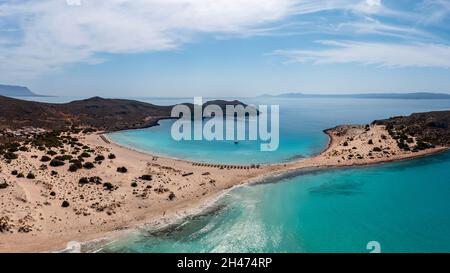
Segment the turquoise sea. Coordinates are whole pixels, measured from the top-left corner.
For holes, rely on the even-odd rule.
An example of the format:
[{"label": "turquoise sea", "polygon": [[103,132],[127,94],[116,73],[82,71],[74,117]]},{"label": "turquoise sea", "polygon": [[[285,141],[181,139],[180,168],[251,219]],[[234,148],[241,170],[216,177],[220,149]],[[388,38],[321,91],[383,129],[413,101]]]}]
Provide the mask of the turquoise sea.
[{"label": "turquoise sea", "polygon": [[[242,187],[229,192],[207,211],[199,215],[191,216],[166,228],[142,230],[102,248],[103,252],[370,252],[365,248],[370,241],[378,241],[382,252],[450,252],[450,152],[424,158],[361,168],[354,168],[297,174],[274,182]],[[238,144],[223,142],[174,142],[170,137],[170,126],[172,121],[163,121],[159,127],[115,133],[109,136],[115,141],[139,149],[165,155],[201,161],[236,163],[263,162],[279,162],[302,156],[311,156],[326,147],[327,139],[322,130],[339,124],[358,123],[369,123],[374,120],[419,112],[450,109],[450,100],[388,100],[366,99],[262,99],[242,99],[248,104],[280,104],[280,148],[277,152],[259,153],[258,143],[243,142]],[[157,104],[173,104],[187,99],[140,99]]]},{"label": "turquoise sea", "polygon": [[142,231],[107,246],[103,251],[108,252],[293,252],[370,252],[365,248],[369,241],[379,241],[382,252],[450,252],[450,246],[450,180],[450,153],[422,159],[373,167],[330,171],[318,173],[306,174],[274,183],[243,187],[229,193],[209,212],[186,219],[165,229]]}]

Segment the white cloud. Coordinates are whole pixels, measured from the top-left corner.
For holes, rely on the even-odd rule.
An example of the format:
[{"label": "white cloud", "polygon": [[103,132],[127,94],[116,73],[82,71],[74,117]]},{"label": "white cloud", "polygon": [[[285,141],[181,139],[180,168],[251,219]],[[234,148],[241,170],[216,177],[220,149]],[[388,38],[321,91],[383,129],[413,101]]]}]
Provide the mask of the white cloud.
[{"label": "white cloud", "polygon": [[423,24],[434,24],[439,23],[449,17],[450,13],[450,1],[446,0],[424,0],[419,6],[419,11],[421,15],[418,20]]},{"label": "white cloud", "polygon": [[336,41],[320,41],[319,43],[328,47],[324,49],[310,50],[277,50],[273,54],[286,57],[289,62],[324,64],[337,64],[356,63],[369,65],[369,64],[382,66],[395,67],[429,67],[450,68],[450,46],[439,44],[426,44],[422,43],[410,44],[399,44],[368,42]]},{"label": "white cloud", "polygon": [[381,0],[366,0],[366,3],[370,6],[381,6]]},{"label": "white cloud", "polygon": [[371,34],[383,36],[387,36],[405,39],[425,40],[430,39],[437,39],[437,37],[429,32],[418,29],[413,26],[407,26],[395,25],[384,23],[371,17],[365,17],[364,19],[359,21],[353,22],[347,22],[338,24],[336,31],[348,33],[361,34]]},{"label": "white cloud", "polygon": [[[0,3],[0,30],[2,25],[14,24],[16,30],[13,41],[8,37],[9,45],[0,44],[0,74],[9,74],[29,76],[59,68],[66,64],[81,62],[99,62],[94,56],[98,53],[133,53],[176,49],[181,45],[192,40],[193,35],[200,33],[241,33],[262,25],[282,19],[291,14],[297,1],[285,0],[247,0],[243,1],[219,0],[83,0],[80,5],[67,5],[66,0],[49,0],[29,1],[15,1],[8,3]],[[5,39],[0,31],[0,38]]]},{"label": "white cloud", "polygon": [[[361,16],[356,16],[364,21],[343,22],[341,30],[346,32],[349,26],[353,33],[362,32],[384,35],[404,35],[425,37],[426,33],[413,30],[407,31],[403,28],[370,21],[363,18],[379,14],[384,16],[407,17],[407,14],[386,9],[381,0],[81,0],[81,5],[67,5],[66,0],[13,0],[0,2],[0,80],[8,79],[12,80],[34,76],[72,64],[83,62],[95,64],[104,61],[97,56],[102,53],[122,54],[169,50],[175,50],[186,43],[194,41],[196,35],[204,33],[219,35],[253,36],[280,31],[280,25],[291,25],[283,21],[290,16],[337,10],[345,10]],[[295,23],[304,23],[321,31],[321,27],[300,18],[293,24],[292,33],[314,31],[314,30],[295,29]],[[328,26],[340,22],[325,22]],[[444,0],[427,0],[431,2],[440,2]]]}]

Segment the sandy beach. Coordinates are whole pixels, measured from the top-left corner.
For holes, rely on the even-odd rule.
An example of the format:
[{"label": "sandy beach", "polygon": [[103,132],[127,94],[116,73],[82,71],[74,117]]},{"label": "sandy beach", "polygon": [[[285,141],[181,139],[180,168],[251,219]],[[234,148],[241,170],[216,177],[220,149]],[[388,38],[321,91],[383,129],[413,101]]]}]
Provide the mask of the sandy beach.
[{"label": "sandy beach", "polygon": [[[44,252],[62,250],[71,241],[84,242],[100,238],[108,237],[143,224],[160,225],[198,211],[215,200],[227,190],[239,185],[257,182],[267,178],[301,170],[334,168],[367,165],[415,158],[445,151],[448,147],[436,147],[418,151],[406,151],[399,148],[396,140],[391,137],[385,127],[380,124],[370,126],[340,126],[326,131],[330,138],[330,142],[326,150],[317,156],[280,164],[242,166],[199,163],[157,156],[133,150],[113,143],[100,133],[81,133],[74,135],[90,154],[84,160],[93,164],[71,172],[67,161],[63,166],[52,167],[41,159],[49,152],[29,147],[27,151],[19,151],[17,159],[7,164],[3,159],[0,163],[0,181],[5,181],[8,185],[0,190],[0,201],[2,208],[0,215],[0,252]],[[74,147],[65,144],[64,149],[66,154],[75,154]],[[410,145],[415,145],[415,139]]]}]

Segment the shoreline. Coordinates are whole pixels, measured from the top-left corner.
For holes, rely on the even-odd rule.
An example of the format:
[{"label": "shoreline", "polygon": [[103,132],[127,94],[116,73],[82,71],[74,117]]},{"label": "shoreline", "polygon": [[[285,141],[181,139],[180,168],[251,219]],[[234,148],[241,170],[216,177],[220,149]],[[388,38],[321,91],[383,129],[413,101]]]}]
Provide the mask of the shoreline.
[{"label": "shoreline", "polygon": [[[106,233],[104,237],[88,241],[84,241],[78,242],[82,248],[90,245],[96,246],[94,250],[89,252],[100,252],[108,245],[126,237],[133,233],[136,233],[142,230],[151,229],[162,230],[176,224],[190,217],[194,217],[205,214],[208,214],[210,210],[215,212],[215,207],[220,200],[232,191],[244,187],[256,184],[247,184],[243,183],[224,190],[216,195],[204,200],[204,202],[198,206],[194,206],[182,215],[172,215],[164,218],[164,223],[160,223],[154,224],[155,220],[148,222],[139,223],[134,226],[128,227],[122,230],[111,231],[108,235]],[[106,241],[106,243],[99,243],[96,241]],[[55,252],[61,252],[65,250],[63,249]]]},{"label": "shoreline", "polygon": [[[141,228],[160,228],[205,211],[234,189],[260,183],[272,183],[304,173],[333,169],[362,167],[418,158],[447,151],[449,147],[439,147],[415,153],[400,151],[393,140],[389,136],[386,141],[379,140],[384,152],[376,153],[377,158],[368,158],[374,148],[367,144],[367,139],[378,139],[387,132],[382,126],[372,126],[370,132],[359,126],[340,126],[323,131],[328,135],[329,142],[326,148],[318,155],[286,162],[267,164],[257,168],[244,169],[241,165],[217,164],[196,165],[194,161],[158,156],[119,144],[104,136],[110,143],[106,142],[100,134],[83,134],[78,137],[98,153],[115,153],[118,159],[107,160],[92,171],[85,170],[73,174],[58,168],[62,175],[57,179],[71,186],[47,185],[48,180],[55,181],[54,177],[48,176],[43,172],[36,183],[26,184],[17,180],[11,193],[15,196],[24,196],[16,200],[9,199],[24,207],[22,214],[27,214],[33,227],[30,235],[18,233],[7,235],[0,235],[7,239],[0,244],[0,252],[43,252],[63,250],[67,242],[78,241],[84,246],[96,241],[107,241],[114,240]],[[91,186],[89,192],[77,186],[76,182],[79,177],[99,173],[118,188],[111,192],[105,192],[101,187]],[[61,208],[56,201],[72,196],[71,192],[80,192],[98,203],[105,203],[106,211],[95,212],[95,207],[87,206],[86,202],[72,199],[73,211]],[[37,170],[40,162],[27,153],[22,153],[17,168],[27,164]],[[41,187],[53,187],[60,199],[49,197]],[[150,184],[140,181],[137,177],[150,172],[154,178]],[[127,174],[119,174],[113,170],[120,166],[125,166],[129,169]],[[354,139],[349,146],[341,144],[348,138]],[[139,187],[133,188],[129,186],[130,181],[137,181]],[[354,159],[357,152],[364,159]],[[11,166],[5,165],[4,169],[11,172]],[[30,203],[36,205],[36,209],[28,208]],[[355,150],[347,148],[354,145]],[[341,135],[341,128],[346,132]],[[170,198],[172,194],[177,197]]]}]

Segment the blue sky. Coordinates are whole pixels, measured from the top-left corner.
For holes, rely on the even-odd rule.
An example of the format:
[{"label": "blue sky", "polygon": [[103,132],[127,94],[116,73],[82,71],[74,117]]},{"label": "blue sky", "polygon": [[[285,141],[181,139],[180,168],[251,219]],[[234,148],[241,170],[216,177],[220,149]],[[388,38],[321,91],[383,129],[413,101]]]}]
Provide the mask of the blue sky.
[{"label": "blue sky", "polygon": [[80,96],[98,95],[112,97],[147,96],[253,96],[265,93],[275,94],[285,92],[326,93],[405,92],[429,91],[450,93],[450,0],[221,0],[19,0],[0,0],[0,83],[26,85],[37,92],[55,95]]}]

